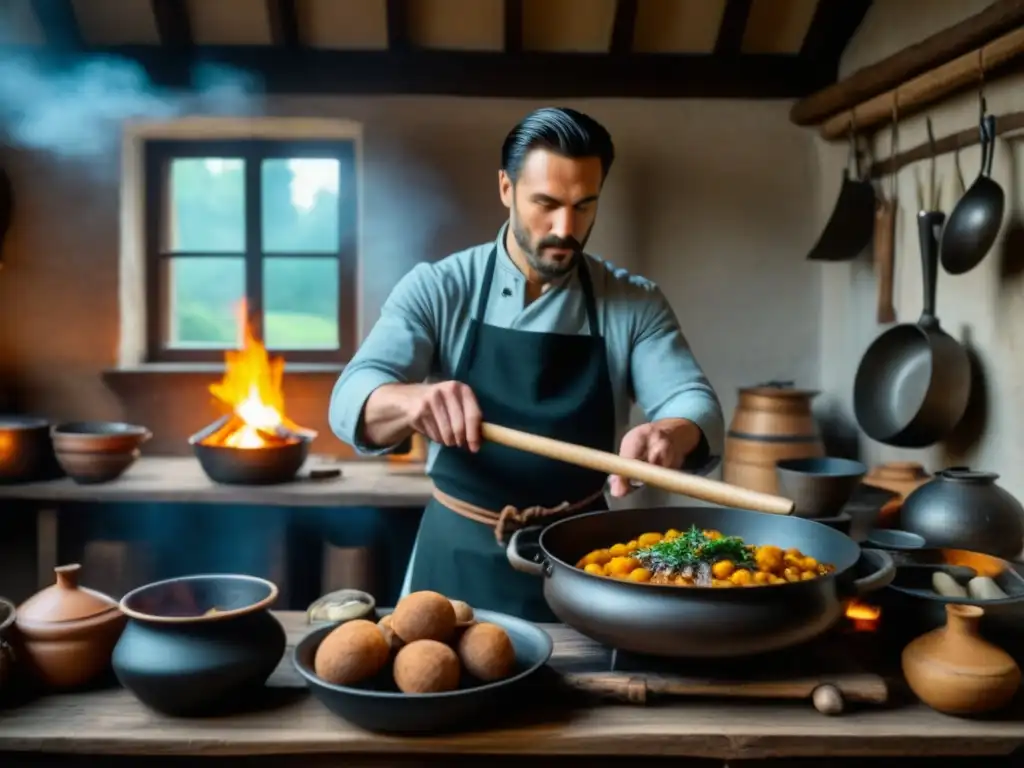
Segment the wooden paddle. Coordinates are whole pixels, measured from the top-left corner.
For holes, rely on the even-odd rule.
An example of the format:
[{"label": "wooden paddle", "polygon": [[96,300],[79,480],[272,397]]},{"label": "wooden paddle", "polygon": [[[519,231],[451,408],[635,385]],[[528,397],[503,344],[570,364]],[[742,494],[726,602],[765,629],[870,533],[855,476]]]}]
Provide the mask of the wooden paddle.
[{"label": "wooden paddle", "polygon": [[673,493],[685,495],[711,503],[729,507],[743,508],[766,513],[788,515],[794,510],[794,502],[785,498],[734,486],[717,480],[657,466],[639,460],[624,458],[611,453],[531,434],[485,422],[482,426],[482,438],[498,444],[604,473],[619,475]]}]

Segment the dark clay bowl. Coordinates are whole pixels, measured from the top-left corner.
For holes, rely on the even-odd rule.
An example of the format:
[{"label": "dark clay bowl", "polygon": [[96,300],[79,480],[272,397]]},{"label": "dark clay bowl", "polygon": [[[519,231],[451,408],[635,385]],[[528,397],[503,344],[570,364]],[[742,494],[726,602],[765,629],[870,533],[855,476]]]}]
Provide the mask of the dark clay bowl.
[{"label": "dark clay bowl", "polygon": [[143,426],[117,422],[84,421],[63,423],[53,426],[51,432],[54,449],[59,453],[108,453],[123,454],[130,453],[152,437],[152,433]]},{"label": "dark clay bowl", "polygon": [[508,632],[516,651],[516,670],[510,678],[485,684],[466,677],[458,690],[433,694],[407,694],[400,692],[394,684],[389,665],[378,678],[364,685],[351,687],[329,684],[314,673],[314,659],[319,644],[338,624],[317,628],[305,636],[296,647],[294,661],[296,668],[305,680],[313,695],[335,714],[355,725],[370,731],[412,734],[420,734],[468,730],[488,722],[488,717],[502,711],[521,707],[529,692],[521,690],[547,663],[553,651],[553,644],[549,635],[540,627],[515,617],[483,610],[475,610],[476,621],[498,624]]},{"label": "dark clay bowl", "polygon": [[144,704],[164,714],[183,716],[217,715],[244,708],[259,694],[284,654],[286,642],[284,629],[268,610],[278,596],[278,587],[265,579],[244,575],[216,574],[192,576],[156,582],[131,591],[122,598],[120,608],[130,619],[113,652],[112,665],[118,680]]},{"label": "dark clay bowl", "polygon": [[856,490],[867,471],[866,465],[857,461],[833,457],[822,457],[782,460],[777,463],[776,468],[779,495],[791,499],[796,505],[794,512],[795,516],[811,518],[830,517],[838,514]]}]

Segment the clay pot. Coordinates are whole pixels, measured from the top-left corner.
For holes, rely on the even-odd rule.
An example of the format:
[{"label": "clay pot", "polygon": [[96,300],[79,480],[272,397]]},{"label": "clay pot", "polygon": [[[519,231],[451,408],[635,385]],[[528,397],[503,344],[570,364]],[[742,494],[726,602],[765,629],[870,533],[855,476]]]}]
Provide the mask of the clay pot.
[{"label": "clay pot", "polygon": [[17,608],[15,623],[19,632],[25,662],[30,673],[46,687],[54,689],[70,689],[84,686],[97,681],[108,670],[112,652],[126,623],[126,618],[113,598],[78,585],[80,564],[72,564],[56,568],[56,583],[28,599]]},{"label": "clay pot", "polygon": [[905,498],[900,512],[901,528],[924,537],[930,547],[976,551],[1007,559],[1015,559],[1024,547],[1024,508],[1017,499],[996,483],[998,477],[995,473],[974,471],[963,467],[945,469]]},{"label": "clay pot", "polygon": [[1011,701],[1020,686],[1021,670],[1009,654],[980,637],[979,622],[985,611],[981,607],[949,603],[946,607],[947,625],[931,631],[908,644],[902,654],[902,669],[910,688],[925,704],[938,711],[953,715],[976,715],[1001,709]]}]

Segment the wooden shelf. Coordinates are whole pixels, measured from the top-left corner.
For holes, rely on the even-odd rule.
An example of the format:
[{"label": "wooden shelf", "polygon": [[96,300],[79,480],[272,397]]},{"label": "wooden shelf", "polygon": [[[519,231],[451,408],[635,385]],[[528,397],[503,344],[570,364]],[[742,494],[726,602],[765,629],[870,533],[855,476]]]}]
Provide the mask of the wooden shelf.
[{"label": "wooden shelf", "polygon": [[[93,485],[79,485],[68,479],[28,484],[0,486],[0,499],[16,499],[55,503],[64,502],[125,503],[169,502],[304,507],[423,507],[432,496],[433,484],[420,465],[382,461],[327,462],[312,456],[296,481],[272,486],[232,486],[216,484],[207,477],[193,457],[142,457],[121,478],[109,483]],[[313,468],[335,467],[341,470],[341,477],[319,480],[301,476]]]}]

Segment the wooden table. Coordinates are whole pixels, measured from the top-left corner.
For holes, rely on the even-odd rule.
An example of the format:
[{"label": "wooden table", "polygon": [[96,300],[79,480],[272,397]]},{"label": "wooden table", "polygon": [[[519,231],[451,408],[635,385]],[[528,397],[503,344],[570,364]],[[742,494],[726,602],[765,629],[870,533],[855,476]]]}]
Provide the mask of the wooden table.
[{"label": "wooden table", "polygon": [[[62,502],[113,503],[145,503],[158,502],[295,507],[369,507],[394,508],[423,507],[431,497],[433,485],[422,464],[382,461],[329,462],[315,456],[307,462],[294,482],[267,486],[221,485],[209,480],[194,457],[143,457],[116,481],[95,485],[79,485],[68,479],[16,485],[0,486],[0,499],[38,501],[37,530],[36,576],[39,589],[52,583],[53,569],[57,564],[58,508]],[[307,475],[312,468],[334,468],[342,470],[340,477],[314,480]]]},{"label": "wooden table", "polygon": [[[280,613],[289,637],[289,650],[269,682],[272,687],[299,689],[276,708],[252,714],[201,720],[174,720],[149,712],[128,693],[120,689],[78,694],[53,695],[0,714],[0,765],[15,765],[11,755],[42,752],[90,756],[89,765],[99,756],[281,756],[282,764],[313,765],[317,756],[330,765],[433,763],[452,764],[460,757],[547,755],[586,756],[588,766],[596,759],[617,756],[644,757],[641,766],[658,757],[698,757],[725,760],[816,756],[864,758],[886,756],[1004,756],[1024,744],[1024,717],[994,721],[973,721],[940,715],[919,704],[896,709],[867,709],[829,718],[817,712],[807,703],[721,703],[705,699],[646,706],[596,704],[559,713],[545,723],[513,718],[501,729],[459,735],[406,738],[368,733],[345,723],[304,692],[291,663],[292,647],[307,630],[303,613]],[[607,668],[607,651],[562,625],[547,625],[556,645],[552,665],[557,669]]]}]

